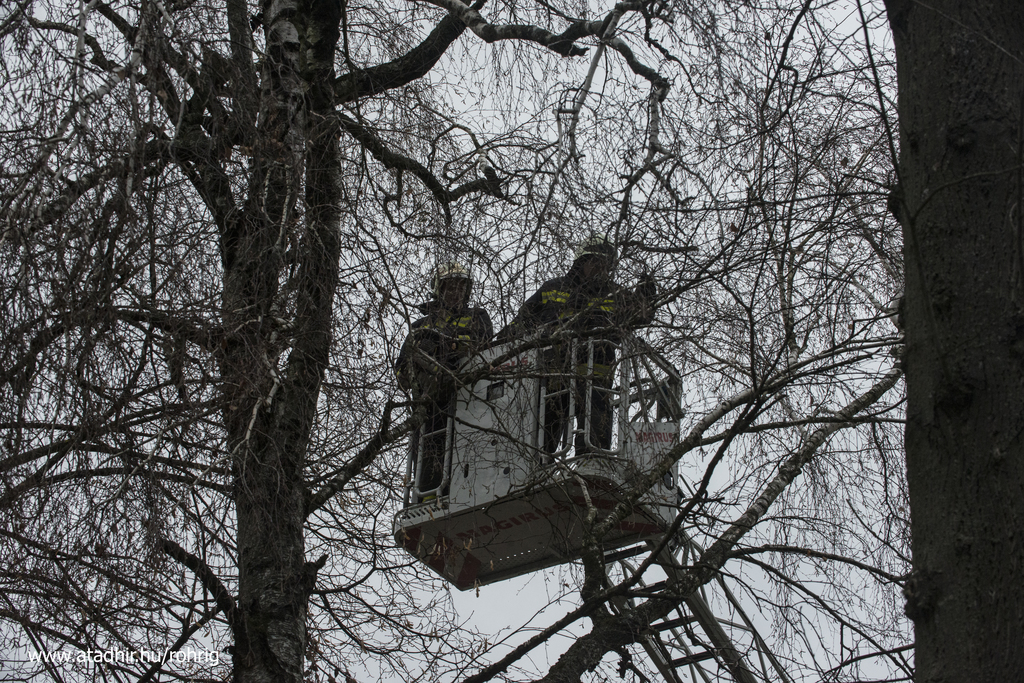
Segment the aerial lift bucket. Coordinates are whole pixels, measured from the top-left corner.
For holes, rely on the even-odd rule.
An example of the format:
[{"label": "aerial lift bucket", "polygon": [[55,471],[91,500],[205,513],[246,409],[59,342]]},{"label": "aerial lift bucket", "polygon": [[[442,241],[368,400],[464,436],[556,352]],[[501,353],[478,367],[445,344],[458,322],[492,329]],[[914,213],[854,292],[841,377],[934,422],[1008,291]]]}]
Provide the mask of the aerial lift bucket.
[{"label": "aerial lift bucket", "polygon": [[[681,380],[673,368],[644,343],[629,335],[616,341],[583,339],[546,347],[518,342],[495,346],[468,360],[461,370],[465,374],[486,366],[495,369],[482,380],[460,389],[447,418],[417,432],[411,445],[404,509],[395,516],[394,530],[397,543],[461,591],[577,559],[583,553],[586,525],[603,519],[635,489],[634,483],[650,473],[677,440]],[[659,482],[641,494],[629,511],[600,542],[605,551],[661,536],[674,520],[679,501],[673,465]],[[596,434],[595,392],[603,392],[611,425],[611,440]],[[615,345],[615,365],[601,378],[594,371],[595,348],[606,348]],[[436,466],[425,461],[436,457],[444,475],[425,486],[424,472]],[[558,442],[551,439],[552,409],[558,410],[561,426]],[[565,357],[575,361],[571,372],[566,371]]]}]

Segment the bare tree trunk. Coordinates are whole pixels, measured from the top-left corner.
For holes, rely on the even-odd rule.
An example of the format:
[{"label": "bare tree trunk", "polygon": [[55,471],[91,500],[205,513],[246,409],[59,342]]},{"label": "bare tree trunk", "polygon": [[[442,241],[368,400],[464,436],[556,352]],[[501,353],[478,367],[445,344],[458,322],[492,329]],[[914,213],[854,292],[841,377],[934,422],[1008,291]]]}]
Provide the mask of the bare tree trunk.
[{"label": "bare tree trunk", "polygon": [[[339,5],[314,1],[267,3],[264,7],[267,41],[258,135],[246,208],[233,233],[225,234],[224,317],[229,331],[224,372],[229,398],[226,417],[236,469],[236,504],[238,528],[239,595],[236,622],[235,676],[238,681],[302,681],[306,638],[307,605],[319,565],[305,561],[303,532],[307,496],[302,475],[322,377],[327,364],[339,253],[340,188],[337,121],[332,107],[333,57],[338,38]],[[286,250],[296,245],[294,294],[278,292]],[[295,209],[301,194],[305,200],[301,219]],[[300,224],[303,228],[293,240],[286,239]]]},{"label": "bare tree trunk", "polygon": [[1021,205],[1022,89],[1024,85],[1024,4],[1016,0],[964,3],[948,0],[923,4],[902,0],[886,1],[897,52],[899,92],[900,154],[897,212],[904,227],[906,270],[905,327],[907,334],[906,368],[908,391],[906,445],[911,507],[914,572],[906,587],[907,613],[915,622],[917,681],[1017,680],[1024,669],[1024,594],[1019,585],[1024,562],[1024,317],[1024,260]]}]

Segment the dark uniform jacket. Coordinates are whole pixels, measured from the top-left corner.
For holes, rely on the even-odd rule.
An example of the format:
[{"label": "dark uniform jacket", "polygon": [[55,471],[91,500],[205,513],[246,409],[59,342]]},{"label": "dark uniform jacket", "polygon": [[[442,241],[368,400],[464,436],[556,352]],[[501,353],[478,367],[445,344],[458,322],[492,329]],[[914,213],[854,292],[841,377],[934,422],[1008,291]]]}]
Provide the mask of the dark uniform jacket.
[{"label": "dark uniform jacket", "polygon": [[[607,337],[614,338],[616,330],[623,330],[645,325],[653,319],[653,309],[649,303],[655,294],[654,282],[647,279],[635,290],[623,288],[610,279],[598,281],[583,278],[581,270],[574,265],[566,275],[547,281],[524,303],[516,317],[498,336],[501,341],[526,335],[540,327],[554,324],[583,333],[594,330],[610,328]],[[595,347],[595,373],[600,375],[614,363],[614,349],[611,345],[597,343]]]},{"label": "dark uniform jacket", "polygon": [[603,328],[627,329],[648,324],[653,318],[653,310],[649,304],[655,293],[653,281],[645,280],[635,291],[623,288],[610,279],[602,281],[584,279],[578,267],[574,266],[566,275],[546,281],[523,305],[512,323],[498,335],[502,339],[522,336],[533,331],[539,326],[560,322],[569,329],[584,331]]},{"label": "dark uniform jacket", "polygon": [[439,301],[432,300],[418,307],[427,315],[411,324],[410,333],[403,345],[396,363],[396,373],[402,385],[408,387],[414,382],[417,372],[438,375],[447,371],[455,370],[462,359],[481,349],[493,335],[492,322],[486,310],[476,307],[466,307],[459,311],[451,312],[441,311]]}]

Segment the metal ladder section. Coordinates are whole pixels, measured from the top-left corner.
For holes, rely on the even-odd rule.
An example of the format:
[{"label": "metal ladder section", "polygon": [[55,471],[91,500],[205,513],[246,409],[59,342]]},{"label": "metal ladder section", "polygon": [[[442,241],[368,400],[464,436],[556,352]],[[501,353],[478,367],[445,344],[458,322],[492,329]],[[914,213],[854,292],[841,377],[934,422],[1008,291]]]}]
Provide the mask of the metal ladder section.
[{"label": "metal ladder section", "polygon": [[[710,683],[727,680],[743,683],[793,683],[720,574],[655,624],[641,642],[652,663],[667,683]],[[645,405],[654,399],[659,417],[665,415],[676,421],[681,420],[683,412],[680,402],[681,379],[671,364],[640,339],[632,338],[638,352],[629,357],[634,377],[657,376],[659,369],[667,378],[666,383],[644,388],[640,381],[633,384],[641,396],[646,393]],[[688,566],[704,552],[684,530],[680,530],[670,544],[660,552],[656,562],[671,581],[679,578]],[[605,554],[606,572],[612,573],[617,565],[620,578],[635,576],[637,566],[632,559],[655,550],[658,542],[650,541],[644,543]],[[622,611],[635,606],[635,598],[619,598],[610,606],[613,611]],[[635,586],[645,594],[655,594],[665,583],[647,585],[641,578]],[[716,616],[710,604],[727,611],[728,615]],[[686,496],[681,487],[680,496]]]},{"label": "metal ladder section", "polygon": [[[716,579],[702,587],[662,619],[652,624],[650,632],[640,642],[651,661],[666,683],[710,683],[727,680],[743,683],[793,683],[771,651],[720,574]],[[683,531],[677,537],[677,551],[663,550],[656,561],[671,581],[678,578],[692,559],[699,557],[702,549]],[[632,559],[652,551],[658,543],[650,542],[605,554],[606,571],[615,572],[622,578],[635,576],[637,565]],[[620,612],[635,606],[635,598],[619,598],[610,606],[613,611]],[[636,585],[637,590],[652,594],[664,586],[664,582],[648,585],[641,579]],[[716,616],[708,603],[722,606],[731,613],[726,616]]]}]

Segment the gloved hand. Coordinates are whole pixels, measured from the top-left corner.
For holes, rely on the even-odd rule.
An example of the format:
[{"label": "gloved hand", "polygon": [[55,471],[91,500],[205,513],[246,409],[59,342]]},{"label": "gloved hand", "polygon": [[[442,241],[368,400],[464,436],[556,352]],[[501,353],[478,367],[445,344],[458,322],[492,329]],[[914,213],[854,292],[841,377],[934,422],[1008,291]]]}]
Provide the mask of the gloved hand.
[{"label": "gloved hand", "polygon": [[640,297],[648,301],[654,299],[657,295],[658,290],[656,282],[653,276],[649,274],[644,274],[641,278],[635,289],[635,293]]}]

